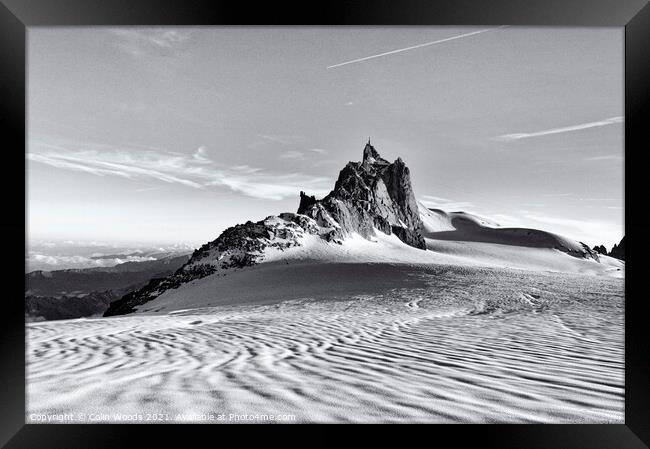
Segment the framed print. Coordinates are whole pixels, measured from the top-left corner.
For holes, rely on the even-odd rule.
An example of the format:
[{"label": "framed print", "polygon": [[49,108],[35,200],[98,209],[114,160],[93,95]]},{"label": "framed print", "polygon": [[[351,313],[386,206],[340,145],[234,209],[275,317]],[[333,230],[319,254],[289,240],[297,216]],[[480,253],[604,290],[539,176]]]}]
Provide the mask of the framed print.
[{"label": "framed print", "polygon": [[[121,447],[134,431],[187,441],[187,434],[215,432],[211,424],[433,424],[436,432],[461,446],[642,448],[648,445],[648,345],[643,275],[647,245],[642,158],[646,143],[643,117],[648,108],[650,9],[643,1],[499,2],[343,2],[246,5],[223,2],[4,1],[2,6],[3,120],[8,137],[5,191],[9,206],[2,219],[7,245],[5,280],[13,289],[23,278],[22,304],[13,290],[6,295],[3,334],[2,443],[9,447]],[[25,270],[16,268],[22,235]]]}]

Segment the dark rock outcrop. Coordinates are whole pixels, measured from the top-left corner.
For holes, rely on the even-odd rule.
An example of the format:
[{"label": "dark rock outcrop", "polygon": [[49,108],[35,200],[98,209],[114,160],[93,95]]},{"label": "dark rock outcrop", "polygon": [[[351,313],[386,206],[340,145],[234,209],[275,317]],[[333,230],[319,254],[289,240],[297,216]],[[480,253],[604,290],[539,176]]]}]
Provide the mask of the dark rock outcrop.
[{"label": "dark rock outcrop", "polygon": [[300,194],[300,202],[299,207],[297,212],[298,214],[302,214],[304,210],[305,210],[317,202],[315,196],[309,196],[304,193],[306,192],[301,191]]},{"label": "dark rock outcrop", "polygon": [[594,246],[593,251],[599,254],[606,255],[621,260],[625,260],[625,237],[623,237],[619,244],[614,244],[611,251],[608,252],[604,245],[598,245]]},{"label": "dark rock outcrop", "polygon": [[598,254],[607,255],[608,255],[608,253],[604,245],[595,245],[592,250],[598,253]]},{"label": "dark rock outcrop", "polygon": [[609,256],[625,261],[625,235],[621,240],[619,244],[615,244],[609,254]]},{"label": "dark rock outcrop", "polygon": [[284,213],[277,217],[272,216],[257,222],[250,221],[228,228],[215,240],[203,245],[193,253],[188,262],[171,275],[163,278],[153,279],[142,288],[127,295],[111,304],[104,316],[120,315],[130,313],[138,306],[154,299],[169,289],[174,289],[186,283],[215,274],[225,274],[229,270],[240,269],[254,265],[259,262],[267,249],[275,249],[281,251],[300,245],[301,238],[308,234],[315,234],[328,241],[336,240],[330,235],[332,230],[317,226],[314,221],[304,216],[291,213]]},{"label": "dark rock outcrop", "polygon": [[25,295],[25,317],[27,321],[57,320],[96,316],[101,316],[109,306],[110,302],[124,295],[125,291],[119,290],[111,290],[103,292],[93,292],[80,297],[71,296],[52,297]]},{"label": "dark rock outcrop", "polygon": [[582,250],[577,252],[571,249],[563,250],[566,253],[575,257],[582,258],[586,258],[584,259],[590,258],[598,262],[600,261],[599,254],[598,252],[593,250],[586,244],[582,242],[577,242],[582,246]]}]

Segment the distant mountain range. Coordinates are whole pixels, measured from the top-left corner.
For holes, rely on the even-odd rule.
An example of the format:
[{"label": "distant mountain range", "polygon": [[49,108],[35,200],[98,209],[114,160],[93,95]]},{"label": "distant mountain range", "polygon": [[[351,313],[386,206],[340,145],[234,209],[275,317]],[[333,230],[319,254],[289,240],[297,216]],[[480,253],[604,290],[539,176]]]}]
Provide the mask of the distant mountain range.
[{"label": "distant mountain range", "polygon": [[120,298],[129,292],[140,288],[152,278],[171,274],[188,260],[190,254],[178,255],[161,254],[161,259],[141,262],[128,262],[109,267],[47,271],[38,270],[25,274],[25,312],[28,319],[32,320],[45,319],[49,320],[77,318],[103,314],[108,309],[110,302]]},{"label": "distant mountain range", "polygon": [[256,222],[249,221],[227,229],[215,240],[205,244],[195,251],[186,263],[172,274],[152,279],[144,286],[111,303],[104,315],[111,316],[141,311],[152,312],[217,304],[227,301],[260,300],[274,296],[279,300],[293,297],[312,296],[325,289],[337,289],[337,284],[361,289],[369,283],[383,283],[387,274],[386,268],[360,272],[359,264],[390,264],[432,265],[449,264],[573,272],[622,276],[623,265],[591,249],[587,245],[548,232],[522,228],[504,228],[483,218],[461,212],[451,213],[425,207],[416,201],[408,168],[401,157],[392,162],[382,158],[369,141],[364,148],[362,161],[348,163],[341,171],[332,191],[320,201],[300,191],[300,202],[296,213],[287,212]]}]

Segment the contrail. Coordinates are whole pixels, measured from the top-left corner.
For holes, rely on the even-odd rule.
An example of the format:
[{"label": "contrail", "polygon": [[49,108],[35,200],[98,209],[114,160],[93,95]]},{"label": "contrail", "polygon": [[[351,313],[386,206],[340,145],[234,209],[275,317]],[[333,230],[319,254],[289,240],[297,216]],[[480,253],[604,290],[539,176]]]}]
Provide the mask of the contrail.
[{"label": "contrail", "polygon": [[495,138],[496,140],[505,141],[510,141],[527,138],[535,137],[568,132],[581,130],[595,127],[599,127],[623,122],[624,118],[621,116],[616,116],[599,121],[564,127],[551,129],[529,133],[519,133],[502,135]]},{"label": "contrail", "polygon": [[506,25],[495,28],[492,28],[480,30],[451,37],[431,42],[420,44],[413,46],[405,48],[395,50],[353,60],[326,67],[329,69],[334,68],[346,65],[364,61],[388,55],[394,54],[419,48],[445,42],[470,36],[506,27]]}]

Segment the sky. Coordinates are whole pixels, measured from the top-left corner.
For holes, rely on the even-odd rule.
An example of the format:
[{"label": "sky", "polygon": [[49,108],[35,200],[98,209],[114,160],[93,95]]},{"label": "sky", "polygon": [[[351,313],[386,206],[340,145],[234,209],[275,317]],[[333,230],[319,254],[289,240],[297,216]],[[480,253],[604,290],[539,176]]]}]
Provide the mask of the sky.
[{"label": "sky", "polygon": [[416,197],[429,207],[480,214],[506,226],[524,226],[550,231],[594,245],[603,243],[608,249],[623,237],[623,73],[624,28],[498,27],[230,27],[28,28],[28,78],[27,219],[29,240],[67,240],[138,244],[185,244],[197,246],[214,239],[228,226],[297,209],[301,189],[320,198],[329,192],[345,163],[359,160],[368,137],[384,159],[402,158],[409,167]]}]

